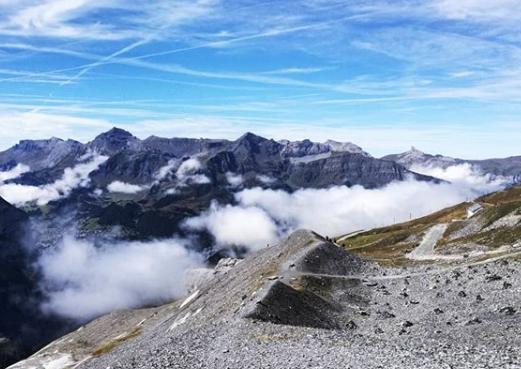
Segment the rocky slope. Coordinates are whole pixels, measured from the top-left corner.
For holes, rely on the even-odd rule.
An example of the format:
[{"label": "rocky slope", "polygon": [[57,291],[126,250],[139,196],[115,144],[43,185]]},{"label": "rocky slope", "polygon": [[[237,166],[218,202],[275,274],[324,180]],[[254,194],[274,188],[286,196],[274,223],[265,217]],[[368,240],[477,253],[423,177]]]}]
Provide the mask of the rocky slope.
[{"label": "rocky slope", "polygon": [[518,368],[521,329],[518,323],[521,306],[521,249],[513,247],[491,255],[484,254],[440,262],[435,260],[421,262],[407,258],[404,252],[400,261],[371,250],[371,245],[359,246],[357,251],[349,251],[308,231],[298,231],[278,245],[267,248],[244,260],[213,271],[201,271],[186,300],[151,309],[114,313],[93,322],[63,338],[31,358],[12,367],[17,369],[30,368],[65,368],[75,365],[79,368],[272,368],[305,367],[321,368],[358,367],[362,361],[364,368],[415,368],[466,367]]},{"label": "rocky slope", "polygon": [[498,254],[521,246],[521,187],[517,186],[476,199],[474,203],[463,203],[422,218],[409,222],[388,227],[358,233],[351,237],[340,237],[338,242],[349,249],[354,249],[373,254],[381,254],[384,258],[396,260],[412,250],[420,244],[427,232],[435,227],[443,225],[443,230],[433,246],[434,250],[432,259],[448,260],[471,256],[475,257]]}]

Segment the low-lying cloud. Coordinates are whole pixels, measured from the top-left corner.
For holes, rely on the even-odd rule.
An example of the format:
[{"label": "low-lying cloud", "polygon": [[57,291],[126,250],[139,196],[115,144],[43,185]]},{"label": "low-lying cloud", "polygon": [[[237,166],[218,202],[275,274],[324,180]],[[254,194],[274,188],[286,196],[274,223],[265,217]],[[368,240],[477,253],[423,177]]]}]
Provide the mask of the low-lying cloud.
[{"label": "low-lying cloud", "polygon": [[244,180],[243,176],[240,174],[235,174],[231,172],[228,172],[225,174],[227,182],[233,187],[239,187],[243,184]]},{"label": "low-lying cloud", "polygon": [[464,164],[455,165],[444,168],[432,166],[413,165],[410,169],[415,172],[427,175],[445,180],[459,186],[467,187],[477,192],[482,193],[497,191],[507,185],[510,181],[508,178],[500,176],[494,176],[490,174],[484,174],[479,168],[468,163],[462,163]]},{"label": "low-lying cloud", "polygon": [[18,178],[21,175],[30,171],[30,167],[24,164],[19,163],[14,167],[9,170],[0,172],[0,184],[4,182],[9,180]]},{"label": "low-lying cloud", "polygon": [[107,190],[112,193],[113,193],[136,194],[147,189],[147,187],[128,183],[120,181],[113,181],[107,186]]},{"label": "low-lying cloud", "polygon": [[0,196],[12,204],[18,206],[33,202],[40,206],[45,205],[52,201],[69,196],[75,188],[88,186],[90,182],[89,174],[100,167],[100,165],[108,159],[106,156],[94,155],[86,162],[78,164],[73,167],[65,169],[61,178],[52,183],[40,186],[23,185],[14,183],[0,184]]},{"label": "low-lying cloud", "polygon": [[214,203],[210,209],[199,216],[186,221],[186,227],[194,229],[205,229],[213,235],[218,248],[226,248],[232,245],[246,246],[251,250],[255,250],[262,246],[299,228],[307,228],[329,236],[336,236],[359,230],[369,229],[392,224],[423,216],[446,207],[472,199],[484,193],[498,190],[506,184],[503,180],[482,175],[471,168],[464,166],[443,170],[443,178],[454,182],[437,184],[410,179],[402,182],[395,182],[379,189],[366,189],[360,186],[349,187],[338,186],[327,189],[305,189],[290,193],[284,191],[258,188],[246,189],[235,194],[237,204],[224,206]]},{"label": "low-lying cloud", "polygon": [[203,265],[203,256],[187,250],[185,241],[174,239],[150,242],[125,242],[96,245],[89,241],[76,239],[66,235],[54,250],[45,252],[39,260],[37,265],[43,275],[42,286],[48,298],[42,306],[44,311],[53,313],[69,318],[84,321],[114,310],[170,301],[183,295],[185,287],[185,271]]},{"label": "low-lying cloud", "polygon": [[199,173],[202,168],[202,163],[196,158],[190,158],[190,159],[183,161],[179,167],[176,172],[176,176],[178,180],[178,186],[186,186],[190,184],[206,184],[211,182],[209,178],[203,174]]},{"label": "low-lying cloud", "polygon": [[178,165],[178,159],[172,159],[168,161],[168,162],[165,166],[161,167],[155,175],[155,181],[158,182],[168,177],[175,169]]},{"label": "low-lying cloud", "polygon": [[162,181],[169,178],[173,172],[177,181],[174,186],[166,191],[167,194],[173,194],[177,193],[178,189],[184,187],[194,184],[206,184],[211,182],[209,178],[204,174],[200,173],[203,168],[203,166],[198,158],[190,158],[181,162],[179,159],[171,159],[165,166],[161,167],[155,175],[153,184],[157,184]]},{"label": "low-lying cloud", "polygon": [[219,248],[228,248],[234,246],[247,246],[251,249],[258,249],[277,239],[278,235],[277,227],[268,213],[264,209],[254,206],[220,206],[214,203],[209,210],[197,217],[189,219],[184,223],[189,229],[196,230],[208,230],[215,238]]}]

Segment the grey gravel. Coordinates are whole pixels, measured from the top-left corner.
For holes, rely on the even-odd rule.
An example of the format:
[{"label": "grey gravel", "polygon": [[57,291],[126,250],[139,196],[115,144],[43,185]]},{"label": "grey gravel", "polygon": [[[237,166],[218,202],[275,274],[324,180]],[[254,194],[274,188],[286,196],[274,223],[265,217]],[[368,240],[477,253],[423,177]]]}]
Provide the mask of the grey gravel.
[{"label": "grey gravel", "polygon": [[[342,312],[348,319],[341,329],[324,329],[245,319],[241,314],[248,306],[240,301],[244,291],[234,291],[236,277],[244,279],[245,269],[255,273],[256,264],[276,257],[279,251],[289,247],[287,243],[265,251],[232,270],[226,277],[212,283],[207,291],[185,309],[194,312],[201,308],[202,312],[169,332],[168,327],[183,311],[148,329],[141,337],[118,348],[108,355],[90,361],[79,367],[84,369],[105,368],[117,369],[164,368],[428,368],[520,368],[521,328],[518,311],[521,306],[520,260],[512,260],[511,265],[505,265],[499,260],[467,267],[461,264],[452,265],[416,266],[402,270],[384,270],[373,264],[359,264],[358,271],[368,283],[353,282],[355,291],[335,289],[333,294],[358,294],[360,301],[355,298],[350,300],[355,306],[344,307]],[[293,236],[289,242],[304,244],[316,237],[307,231]],[[512,287],[505,290],[500,279],[490,278],[488,273],[507,278]],[[259,282],[269,283],[270,275],[258,276]],[[436,286],[444,292],[440,295],[426,286]],[[404,303],[404,299],[417,302],[417,304]],[[452,280],[448,285],[443,284],[444,279]],[[480,296],[487,296],[486,300],[478,301]],[[321,279],[326,285],[331,280]],[[256,299],[249,296],[248,303]]]},{"label": "grey gravel", "polygon": [[[81,369],[126,369],[207,368],[225,369],[274,368],[361,368],[431,369],[456,368],[521,368],[521,327],[519,323],[521,306],[521,265],[519,254],[501,255],[494,258],[422,263],[414,262],[398,267],[383,267],[350,255],[311,232],[300,230],[279,245],[270,247],[222,272],[215,273],[212,279],[197,287],[188,299],[159,308],[142,325],[143,329],[137,337],[121,342],[105,355],[89,358],[77,367]],[[508,280],[510,288],[503,288],[503,281]],[[302,311],[308,314],[295,319]]]}]

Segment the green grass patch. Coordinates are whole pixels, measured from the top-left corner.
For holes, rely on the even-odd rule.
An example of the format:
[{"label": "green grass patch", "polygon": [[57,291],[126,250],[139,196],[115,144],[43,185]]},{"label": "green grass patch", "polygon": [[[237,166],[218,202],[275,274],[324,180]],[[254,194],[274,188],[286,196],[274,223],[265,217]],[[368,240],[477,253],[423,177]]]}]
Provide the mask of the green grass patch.
[{"label": "green grass patch", "polygon": [[517,226],[515,227],[511,227],[501,228],[497,229],[479,233],[455,239],[450,242],[447,246],[461,244],[474,243],[492,248],[498,248],[507,245],[511,245],[521,240],[521,226]]},{"label": "green grass patch", "polygon": [[485,228],[491,225],[498,220],[511,213],[518,211],[521,207],[521,200],[517,200],[499,204],[486,208],[481,216],[485,221],[483,228]]},{"label": "green grass patch", "polygon": [[493,205],[497,205],[503,203],[515,201],[521,201],[521,186],[517,186],[511,188],[488,195],[485,196],[479,199],[479,202],[487,203]]}]

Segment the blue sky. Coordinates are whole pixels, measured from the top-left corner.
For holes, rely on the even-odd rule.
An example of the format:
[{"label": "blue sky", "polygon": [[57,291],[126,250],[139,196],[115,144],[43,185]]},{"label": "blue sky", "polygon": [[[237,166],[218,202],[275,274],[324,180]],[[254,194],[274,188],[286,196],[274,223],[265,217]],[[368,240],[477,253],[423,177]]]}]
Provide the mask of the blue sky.
[{"label": "blue sky", "polygon": [[414,145],[426,151],[468,158],[496,157],[521,154],[521,0],[406,0],[384,1],[307,0],[303,1],[179,0],[134,1],[130,0],[0,0],[0,148],[5,148],[24,138],[43,138],[54,136],[85,141],[117,124],[143,138],[149,135],[234,138],[247,131],[278,139],[283,138],[324,140],[328,138],[355,142],[376,156],[403,151]]}]

